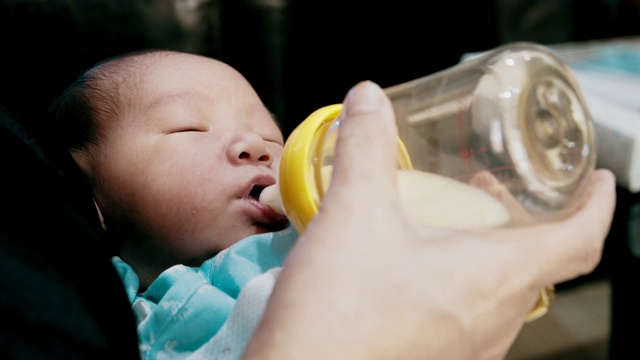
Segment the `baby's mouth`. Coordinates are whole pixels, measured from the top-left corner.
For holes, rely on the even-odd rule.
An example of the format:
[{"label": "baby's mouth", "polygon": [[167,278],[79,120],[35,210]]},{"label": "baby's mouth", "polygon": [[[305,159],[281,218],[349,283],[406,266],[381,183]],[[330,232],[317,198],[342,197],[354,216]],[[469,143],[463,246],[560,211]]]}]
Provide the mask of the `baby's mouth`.
[{"label": "baby's mouth", "polygon": [[238,195],[242,198],[248,201],[252,201],[259,202],[260,195],[266,187],[275,184],[275,180],[271,177],[267,176],[257,176],[248,183],[244,188],[242,192]]},{"label": "baby's mouth", "polygon": [[248,195],[251,198],[257,201],[259,201],[259,199],[260,195],[265,188],[264,186],[256,185],[254,185],[250,191]]},{"label": "baby's mouth", "polygon": [[252,202],[260,211],[263,217],[260,221],[260,223],[269,228],[276,230],[282,228],[288,224],[288,218],[283,214],[275,210],[270,206],[261,202],[260,201],[260,196],[267,187],[275,184],[275,181],[257,181],[256,183],[252,184],[250,189],[245,194],[244,198],[248,201]]}]

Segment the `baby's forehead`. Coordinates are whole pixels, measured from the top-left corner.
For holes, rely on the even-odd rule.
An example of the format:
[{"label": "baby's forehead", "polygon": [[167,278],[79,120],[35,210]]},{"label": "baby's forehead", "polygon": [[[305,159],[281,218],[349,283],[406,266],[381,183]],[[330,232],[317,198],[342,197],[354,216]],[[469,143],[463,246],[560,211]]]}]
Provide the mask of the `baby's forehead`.
[{"label": "baby's forehead", "polygon": [[97,87],[107,93],[111,92],[118,95],[119,99],[115,97],[116,103],[138,101],[142,97],[149,96],[164,90],[157,84],[164,82],[166,83],[179,76],[184,69],[179,65],[189,59],[181,54],[167,51],[151,51],[153,52],[133,53],[109,60],[95,67],[90,71],[93,82]]},{"label": "baby's forehead", "polygon": [[184,83],[191,87],[196,87],[201,86],[219,88],[221,87],[246,88],[254,89],[252,87],[240,73],[229,65],[215,59],[193,54],[167,52],[169,53],[147,54],[133,63],[131,66],[135,75],[140,76],[139,81],[144,80],[144,84],[170,83],[177,87]]},{"label": "baby's forehead", "polygon": [[137,85],[141,85],[140,81],[147,77],[168,76],[182,72],[185,68],[197,66],[202,66],[206,60],[209,70],[214,69],[217,71],[234,70],[217,60],[198,55],[169,51],[152,50],[152,51],[130,53],[108,60],[91,70],[99,74],[99,78],[106,79],[113,77],[122,84]]},{"label": "baby's forehead", "polygon": [[278,121],[264,105],[249,82],[240,73],[230,66],[215,59],[198,55],[166,51],[145,53],[121,59],[109,66],[119,73],[117,81],[120,89],[118,103],[135,112],[141,111],[145,112],[160,105],[182,100],[199,101],[212,105],[224,103],[227,107],[254,109],[253,111],[266,111],[274,123],[279,127]]}]

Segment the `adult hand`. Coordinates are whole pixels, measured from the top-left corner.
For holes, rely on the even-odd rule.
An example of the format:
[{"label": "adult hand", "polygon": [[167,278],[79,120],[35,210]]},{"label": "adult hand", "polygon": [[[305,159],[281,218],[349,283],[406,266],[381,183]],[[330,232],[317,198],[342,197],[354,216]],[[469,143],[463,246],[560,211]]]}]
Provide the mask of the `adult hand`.
[{"label": "adult hand", "polygon": [[560,221],[518,228],[471,231],[456,231],[424,227],[411,220],[400,207],[396,186],[396,129],[391,104],[381,89],[370,81],[354,86],[345,99],[336,152],[336,163],[330,188],[317,215],[301,237],[286,261],[263,318],[245,354],[246,359],[416,359],[498,359],[504,357],[522,327],[525,317],[538,299],[539,289],[543,286],[568,280],[592,271],[599,262],[615,205],[615,181],[610,171],[600,169],[593,174],[590,196],[586,204],[569,217]]}]

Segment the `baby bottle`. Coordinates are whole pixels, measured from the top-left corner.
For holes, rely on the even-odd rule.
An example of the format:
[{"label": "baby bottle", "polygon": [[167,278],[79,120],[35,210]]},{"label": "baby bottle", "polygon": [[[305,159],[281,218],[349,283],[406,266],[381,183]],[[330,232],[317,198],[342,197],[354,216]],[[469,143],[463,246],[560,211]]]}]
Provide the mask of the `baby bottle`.
[{"label": "baby bottle", "polygon": [[[583,199],[586,183],[595,166],[595,139],[591,117],[578,85],[567,65],[551,50],[541,45],[521,42],[505,45],[437,73],[384,89],[393,103],[399,132],[398,147],[399,189],[406,211],[418,221],[429,225],[459,228],[471,228],[493,226],[517,226],[558,218],[575,209]],[[330,180],[335,142],[341,105],[335,104],[318,109],[294,130],[286,142],[279,173],[279,186],[262,194],[276,207],[281,206],[295,228],[301,233],[317,211]]]},{"label": "baby bottle", "polygon": [[[562,217],[580,205],[584,198],[587,182],[595,166],[595,139],[592,120],[579,87],[568,66],[549,48],[533,43],[520,42],[505,45],[462,62],[451,68],[385,89],[393,105],[399,132],[398,147],[398,175],[399,193],[405,209],[415,220],[427,225],[463,229],[503,226],[520,226]],[[264,192],[264,197],[281,206],[295,228],[301,233],[317,211],[330,181],[336,135],[340,126],[338,118],[342,105],[336,104],[318,109],[296,128],[287,140],[280,166],[278,187]],[[541,290],[541,304],[530,314],[529,320],[541,316],[553,300],[553,286]]]}]

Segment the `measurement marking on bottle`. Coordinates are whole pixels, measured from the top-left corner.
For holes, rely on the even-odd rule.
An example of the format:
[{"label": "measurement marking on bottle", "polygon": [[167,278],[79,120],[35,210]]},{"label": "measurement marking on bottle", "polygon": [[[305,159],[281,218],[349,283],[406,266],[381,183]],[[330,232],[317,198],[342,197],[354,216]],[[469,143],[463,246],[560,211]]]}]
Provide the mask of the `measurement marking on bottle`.
[{"label": "measurement marking on bottle", "polygon": [[466,134],[464,120],[465,109],[465,105],[464,101],[466,97],[466,94],[464,90],[461,90],[457,99],[458,105],[456,116],[456,124],[458,135],[460,147],[460,156],[463,161],[464,166],[466,171],[469,171],[470,168],[469,153],[465,139]]}]

